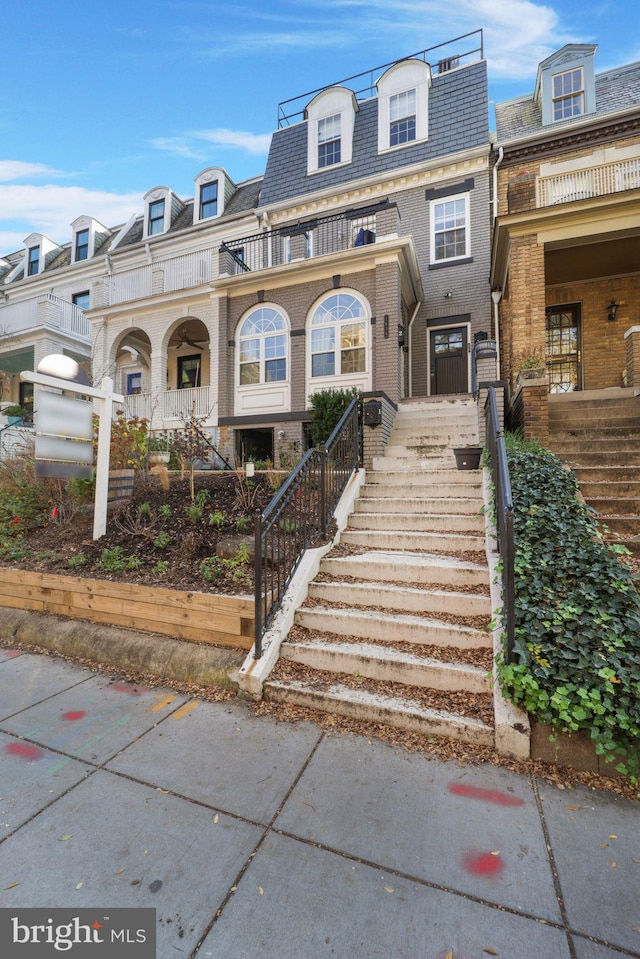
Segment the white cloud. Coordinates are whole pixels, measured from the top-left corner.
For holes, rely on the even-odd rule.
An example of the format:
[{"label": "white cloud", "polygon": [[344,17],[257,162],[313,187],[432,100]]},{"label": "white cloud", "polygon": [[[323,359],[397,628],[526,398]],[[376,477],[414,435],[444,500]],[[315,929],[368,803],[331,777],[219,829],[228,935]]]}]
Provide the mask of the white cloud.
[{"label": "white cloud", "polygon": [[63,174],[56,170],[44,164],[13,160],[0,160],[0,182],[11,182],[15,180],[34,177],[49,176],[62,176]]},{"label": "white cloud", "polygon": [[181,136],[156,138],[151,141],[151,145],[157,149],[176,155],[192,159],[204,160],[210,157],[210,152],[198,148],[198,143],[214,143],[220,146],[238,149],[253,155],[263,155],[268,152],[272,134],[255,134],[248,132],[225,129],[214,129],[189,132]]},{"label": "white cloud", "polygon": [[202,160],[206,159],[206,155],[195,150],[187,137],[181,136],[175,137],[161,137],[155,138],[150,141],[151,145],[156,149],[178,156],[190,159]]},{"label": "white cloud", "polygon": [[[71,237],[71,223],[79,216],[85,214],[95,218],[107,226],[119,225],[144,208],[142,196],[136,193],[118,194],[72,186],[21,184],[0,185],[0,224],[6,228],[0,236],[4,253],[22,248],[24,239],[30,231],[42,233],[58,243],[68,242]],[[19,234],[16,228],[18,222],[22,227],[20,239],[16,244],[15,239]]]}]

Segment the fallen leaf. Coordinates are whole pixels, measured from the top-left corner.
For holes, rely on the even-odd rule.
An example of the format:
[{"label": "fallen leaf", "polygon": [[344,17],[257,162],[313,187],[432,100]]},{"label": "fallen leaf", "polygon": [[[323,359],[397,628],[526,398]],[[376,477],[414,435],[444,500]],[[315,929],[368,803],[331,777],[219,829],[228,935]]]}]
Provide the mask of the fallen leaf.
[{"label": "fallen leaf", "polygon": [[238,888],[237,885],[235,885],[231,887],[231,892],[235,892],[237,889]]},{"label": "fallen leaf", "polygon": [[261,896],[265,894],[264,893],[263,887],[259,886],[258,889],[259,893]]},{"label": "fallen leaf", "polygon": [[610,839],[617,839],[618,837],[617,835],[613,834],[612,834],[607,837]]},{"label": "fallen leaf", "polygon": [[66,834],[58,838],[60,842],[68,841],[71,837],[72,839],[72,834]]},{"label": "fallen leaf", "polygon": [[603,841],[603,842],[600,843],[600,847],[602,848],[606,848],[608,847],[608,843],[607,843]]},{"label": "fallen leaf", "polygon": [[384,887],[387,892],[392,893],[394,892],[394,888],[390,886],[386,886]]},{"label": "fallen leaf", "polygon": [[130,884],[131,885],[133,886],[141,884],[141,880],[137,879],[131,881]]},{"label": "fallen leaf", "polygon": [[557,788],[561,790],[564,790],[565,788],[564,784],[560,783],[556,783]]},{"label": "fallen leaf", "polygon": [[213,818],[213,822],[216,823],[218,823],[219,819],[219,815],[217,813]]},{"label": "fallen leaf", "polygon": [[614,861],[611,861],[610,865],[613,869],[614,868],[617,866],[617,863]]},{"label": "fallen leaf", "polygon": [[498,856],[500,855],[500,851],[492,851],[491,854],[493,856]]},{"label": "fallen leaf", "polygon": [[8,890],[16,887],[20,885],[18,882],[15,882],[5,887],[5,890]]},{"label": "fallen leaf", "polygon": [[122,875],[125,871],[125,869],[123,868],[114,873],[114,875]]},{"label": "fallen leaf", "polygon": [[569,810],[574,811],[578,811],[578,807],[572,806],[573,805],[568,805],[565,807]]},{"label": "fallen leaf", "polygon": [[490,948],[486,948],[482,950],[484,951],[482,952],[495,956],[499,955],[500,954]]},{"label": "fallen leaf", "polygon": [[76,890],[78,890],[82,888],[84,884],[82,881],[75,886]]}]

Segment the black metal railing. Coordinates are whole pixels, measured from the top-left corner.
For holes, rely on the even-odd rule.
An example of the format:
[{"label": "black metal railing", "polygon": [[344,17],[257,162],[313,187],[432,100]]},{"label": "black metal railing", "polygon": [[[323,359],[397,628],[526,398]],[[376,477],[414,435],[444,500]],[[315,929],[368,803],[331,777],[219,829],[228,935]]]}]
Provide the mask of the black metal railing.
[{"label": "black metal railing", "polygon": [[360,400],[355,396],[326,444],[309,450],[263,512],[257,511],[255,525],[255,643],[254,654],[256,659],[262,655],[262,638],[282,604],[285,593],[306,550],[327,537],[332,516],[351,475],[360,466],[361,434]]},{"label": "black metal railing", "polygon": [[503,622],[506,634],[505,657],[507,663],[512,662],[514,654],[515,623],[514,566],[514,511],[505,444],[498,416],[495,390],[490,386],[485,404],[486,444],[489,452],[490,466],[495,489],[495,514],[498,548],[502,563],[502,580]]},{"label": "black metal railing", "polygon": [[276,267],[297,260],[308,259],[375,243],[376,236],[376,212],[389,207],[388,202],[369,207],[347,211],[337,215],[300,222],[250,236],[224,241],[220,246],[220,274],[236,275]]}]

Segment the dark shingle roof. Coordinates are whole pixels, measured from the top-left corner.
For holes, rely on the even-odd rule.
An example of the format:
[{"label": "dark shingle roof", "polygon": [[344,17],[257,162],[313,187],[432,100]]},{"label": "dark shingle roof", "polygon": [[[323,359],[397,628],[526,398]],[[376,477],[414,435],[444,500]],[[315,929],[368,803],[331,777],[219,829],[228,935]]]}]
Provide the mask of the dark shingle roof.
[{"label": "dark shingle roof", "polygon": [[352,163],[307,175],[307,122],[302,122],[275,132],[272,139],[260,202],[263,206],[332,187],[337,188],[372,175],[381,175],[406,166],[442,157],[487,143],[489,139],[486,61],[478,61],[472,65],[435,76],[429,95],[428,141],[380,154],[377,147],[378,100],[374,98],[360,103],[355,118]]},{"label": "dark shingle roof", "polygon": [[[577,121],[584,120],[584,116],[547,125],[543,128],[541,106],[531,95],[495,104],[495,110],[498,142],[524,138],[543,131],[567,128]],[[595,118],[604,117],[633,106],[640,106],[640,61],[610,70],[595,76],[595,87],[596,111],[588,116]]]}]

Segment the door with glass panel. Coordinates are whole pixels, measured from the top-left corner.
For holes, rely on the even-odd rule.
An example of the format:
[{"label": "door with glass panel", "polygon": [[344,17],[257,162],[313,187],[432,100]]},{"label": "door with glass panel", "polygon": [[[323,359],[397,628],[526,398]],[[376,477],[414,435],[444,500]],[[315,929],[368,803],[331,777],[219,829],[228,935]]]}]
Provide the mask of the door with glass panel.
[{"label": "door with glass panel", "polygon": [[466,325],[455,327],[434,329],[430,331],[430,395],[438,395],[464,393],[468,392],[468,338]]},{"label": "door with glass panel", "polygon": [[581,350],[581,325],[580,306],[576,304],[567,306],[556,306],[546,309],[546,343],[545,347],[549,392],[554,393],[569,392],[582,389]]}]

